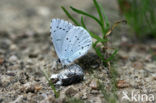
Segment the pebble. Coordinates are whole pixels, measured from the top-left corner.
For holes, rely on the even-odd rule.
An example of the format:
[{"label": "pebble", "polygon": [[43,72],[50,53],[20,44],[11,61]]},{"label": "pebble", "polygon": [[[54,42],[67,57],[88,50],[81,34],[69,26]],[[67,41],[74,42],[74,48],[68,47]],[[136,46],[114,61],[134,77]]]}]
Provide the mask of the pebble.
[{"label": "pebble", "polygon": [[91,88],[92,89],[98,89],[98,85],[97,80],[93,79],[90,83],[89,85]]},{"label": "pebble", "polygon": [[127,52],[121,51],[119,51],[119,56],[120,58],[125,60],[129,58],[127,54]]},{"label": "pebble", "polygon": [[3,58],[0,58],[0,64],[3,64],[4,60]]},{"label": "pebble", "polygon": [[1,84],[4,88],[5,87],[9,86],[11,81],[11,77],[9,76],[4,75],[0,77],[1,80]]},{"label": "pebble", "polygon": [[43,87],[39,85],[35,85],[35,91],[37,92],[41,90],[42,88]]},{"label": "pebble", "polygon": [[6,52],[4,50],[0,49],[0,54],[4,54]]},{"label": "pebble", "polygon": [[11,43],[10,50],[17,50],[18,47],[16,46],[18,45],[12,44]]},{"label": "pebble", "polygon": [[151,50],[152,48],[155,52],[156,50],[156,45],[151,45]]},{"label": "pebble", "polygon": [[13,55],[9,58],[9,61],[14,62],[18,60],[17,56]]},{"label": "pebble", "polygon": [[21,89],[22,92],[29,93],[29,92],[34,93],[35,91],[35,89],[32,83],[28,82],[26,84],[25,83]]},{"label": "pebble", "polygon": [[91,89],[90,94],[99,94],[99,91],[97,90],[92,90]]},{"label": "pebble", "polygon": [[153,77],[153,80],[156,80],[156,77]]},{"label": "pebble", "polygon": [[136,69],[143,69],[144,68],[144,64],[138,61],[134,63],[133,62],[133,67]]},{"label": "pebble", "polygon": [[38,53],[31,53],[30,55],[29,53],[29,58],[37,58],[38,57]]},{"label": "pebble", "polygon": [[86,92],[85,92],[82,97],[83,100],[87,99],[88,97]]},{"label": "pebble", "polygon": [[69,97],[73,97],[78,91],[73,88],[74,87],[70,87],[65,91],[65,95]]},{"label": "pebble", "polygon": [[27,65],[33,65],[33,60],[31,59],[27,59],[25,60]]},{"label": "pebble", "polygon": [[38,9],[38,13],[43,16],[46,16],[50,14],[50,12],[49,8],[45,7],[41,6],[43,7],[39,7]]},{"label": "pebble", "polygon": [[42,86],[29,82],[27,82],[27,83],[23,85],[24,86],[20,89],[22,92],[29,93],[30,92],[31,93],[35,93],[41,90],[42,88]]},{"label": "pebble", "polygon": [[125,88],[129,87],[129,84],[124,80],[119,80],[117,83],[117,87],[121,89],[121,88]]},{"label": "pebble", "polygon": [[6,75],[11,76],[15,76],[15,73],[10,71],[7,71]]}]

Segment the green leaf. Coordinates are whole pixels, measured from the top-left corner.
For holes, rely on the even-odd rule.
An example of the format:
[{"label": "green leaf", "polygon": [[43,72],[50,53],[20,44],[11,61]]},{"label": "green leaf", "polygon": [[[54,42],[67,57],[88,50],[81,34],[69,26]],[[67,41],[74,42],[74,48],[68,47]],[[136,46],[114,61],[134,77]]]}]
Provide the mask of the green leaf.
[{"label": "green leaf", "polygon": [[61,7],[65,13],[68,17],[69,18],[73,21],[75,25],[80,26],[80,25],[70,14],[63,6]]},{"label": "green leaf", "polygon": [[81,10],[79,10],[71,6],[70,8],[75,12],[89,17],[96,21],[101,25],[103,24],[94,16],[92,16],[92,15],[85,12]]}]

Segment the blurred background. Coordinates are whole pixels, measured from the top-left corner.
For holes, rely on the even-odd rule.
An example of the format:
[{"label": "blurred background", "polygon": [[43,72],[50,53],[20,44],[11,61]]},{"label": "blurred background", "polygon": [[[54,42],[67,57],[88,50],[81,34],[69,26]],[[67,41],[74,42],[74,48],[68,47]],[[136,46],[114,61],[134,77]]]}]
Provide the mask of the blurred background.
[{"label": "blurred background", "polygon": [[[91,0],[43,0],[45,1],[39,0],[15,0],[0,0],[0,17],[1,21],[0,26],[0,31],[6,31],[20,33],[18,32],[34,31],[39,33],[48,32],[49,32],[49,26],[52,18],[60,18],[64,19],[69,20],[62,10],[60,6],[64,6],[68,8],[70,6],[84,10],[90,13],[95,13],[93,12],[97,10],[94,8],[93,10],[93,4]],[[110,0],[112,1],[106,0],[102,0],[104,1],[98,0],[99,1],[102,3],[105,9],[106,14],[110,20],[117,20],[119,19],[117,9],[118,11],[118,6],[116,2],[118,1],[114,0]],[[89,22],[90,24],[90,20],[85,22]],[[78,16],[79,15],[75,16],[78,17]]]}]

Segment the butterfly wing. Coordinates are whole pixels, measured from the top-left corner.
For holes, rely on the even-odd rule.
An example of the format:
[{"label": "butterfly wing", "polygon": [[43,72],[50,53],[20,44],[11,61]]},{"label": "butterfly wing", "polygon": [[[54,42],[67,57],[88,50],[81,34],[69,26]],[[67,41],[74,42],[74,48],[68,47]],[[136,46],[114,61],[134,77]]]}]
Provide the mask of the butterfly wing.
[{"label": "butterfly wing", "polygon": [[52,19],[52,21],[50,25],[50,29],[52,41],[57,54],[60,59],[61,57],[61,52],[62,50],[61,51],[62,47],[63,41],[66,35],[69,31],[72,27],[73,29],[73,25],[70,23],[66,21],[59,19]]},{"label": "butterfly wing", "polygon": [[64,41],[62,47],[62,54],[61,52],[62,56],[62,64],[67,65],[69,64],[80,57],[86,54],[89,49],[90,48],[92,44],[92,40],[90,35],[84,28],[80,27],[73,27],[66,35],[64,39]]}]

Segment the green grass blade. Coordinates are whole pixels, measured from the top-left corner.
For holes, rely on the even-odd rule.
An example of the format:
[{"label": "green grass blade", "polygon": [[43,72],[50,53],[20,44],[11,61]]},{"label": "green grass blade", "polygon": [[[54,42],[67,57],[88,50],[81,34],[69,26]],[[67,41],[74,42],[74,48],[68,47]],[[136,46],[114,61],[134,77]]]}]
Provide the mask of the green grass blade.
[{"label": "green grass blade", "polygon": [[96,45],[101,41],[95,41],[97,42],[93,43],[92,47],[93,45],[93,48],[96,48]]},{"label": "green grass blade", "polygon": [[62,9],[68,17],[69,18],[73,21],[75,25],[80,26],[80,25],[70,14],[63,6],[61,7]]},{"label": "green grass blade", "polygon": [[95,6],[99,15],[100,20],[103,26],[104,23],[104,21],[100,7],[97,1],[95,0],[93,0]]},{"label": "green grass blade", "polygon": [[96,53],[102,61],[106,61],[105,60],[102,54],[101,55],[100,47],[96,47],[94,48],[96,52]]},{"label": "green grass blade", "polygon": [[103,43],[108,41],[108,40],[100,38],[99,36],[91,32],[89,32],[92,38],[97,39],[95,40],[99,41]]},{"label": "green grass blade", "polygon": [[101,25],[103,24],[97,19],[99,18],[96,18],[96,17],[89,14],[81,10],[79,10],[71,6],[70,8],[75,12],[89,17],[96,21],[97,22]]},{"label": "green grass blade", "polygon": [[118,52],[117,48],[115,51],[114,49],[114,51],[110,57],[105,60],[107,62],[112,60],[112,58],[113,60],[115,56]]},{"label": "green grass blade", "polygon": [[44,75],[51,87],[54,92],[56,98],[60,97],[59,96],[59,92],[57,92],[55,86],[54,85],[49,79],[48,75],[43,71],[42,71]]},{"label": "green grass blade", "polygon": [[95,6],[99,15],[99,18],[101,22],[101,28],[103,37],[104,39],[105,33],[104,25],[104,21],[100,7],[97,1],[95,0],[93,0]]},{"label": "green grass blade", "polygon": [[87,31],[87,28],[85,24],[84,25],[84,20],[82,15],[81,17],[81,24]]},{"label": "green grass blade", "polygon": [[99,88],[101,91],[103,95],[107,102],[109,99],[109,97],[110,95],[105,88],[105,85],[99,81],[98,80]]},{"label": "green grass blade", "polygon": [[109,21],[107,17],[104,12],[104,7],[103,9],[102,4],[99,4],[99,6],[102,12],[102,15],[104,19],[104,25],[105,29],[107,29],[108,30],[110,26],[109,23]]}]

